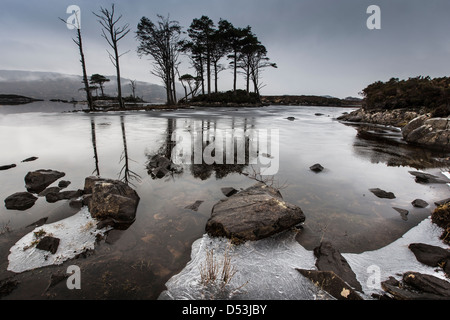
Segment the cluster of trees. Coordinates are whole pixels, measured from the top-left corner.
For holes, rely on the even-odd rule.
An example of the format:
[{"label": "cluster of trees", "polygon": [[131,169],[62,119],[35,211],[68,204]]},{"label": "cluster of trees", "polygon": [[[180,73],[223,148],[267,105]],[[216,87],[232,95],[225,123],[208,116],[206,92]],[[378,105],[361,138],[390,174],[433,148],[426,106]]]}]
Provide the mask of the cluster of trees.
[{"label": "cluster of trees", "polygon": [[[186,33],[183,33],[182,28],[177,21],[158,15],[156,23],[145,17],[139,21],[136,37],[139,42],[138,53],[141,57],[148,54],[154,62],[153,74],[161,78],[166,88],[168,104],[177,104],[175,82],[179,79],[185,91],[185,100],[194,98],[200,91],[202,95],[210,96],[219,92],[218,85],[219,73],[228,68],[222,62],[228,62],[228,67],[233,69],[233,92],[237,95],[237,79],[238,73],[242,73],[246,81],[246,93],[250,94],[250,83],[253,83],[253,92],[259,96],[259,92],[262,86],[261,81],[261,71],[268,67],[277,67],[267,56],[267,50],[252,31],[250,26],[239,28],[232,25],[229,21],[222,19],[216,25],[209,17],[205,16],[193,20]],[[180,74],[179,69],[181,55],[187,56],[195,74]],[[187,38],[182,39],[183,34],[187,34]]]},{"label": "cluster of trees", "polygon": [[386,82],[379,81],[374,83],[363,89],[361,94],[365,97],[363,105],[365,109],[390,109],[413,108],[424,108],[428,109],[436,115],[443,116],[450,114],[450,78],[446,77],[434,78],[419,76],[400,81],[398,78],[392,78]]},{"label": "cluster of trees", "polygon": [[[216,25],[208,16],[194,19],[185,33],[179,23],[159,14],[155,22],[143,16],[137,26],[136,37],[139,43],[137,52],[140,57],[150,56],[153,62],[152,73],[161,79],[166,89],[168,105],[176,105],[177,101],[176,83],[180,81],[185,91],[185,101],[194,98],[200,93],[210,99],[212,93],[219,94],[218,83],[219,73],[228,68],[233,70],[233,94],[237,95],[237,82],[238,74],[243,74],[246,84],[246,94],[250,97],[250,84],[253,83],[253,93],[259,97],[260,90],[263,86],[261,82],[261,73],[264,68],[270,67],[277,68],[276,64],[270,61],[267,55],[267,50],[252,31],[250,26],[243,28],[235,27],[229,21],[222,19]],[[118,99],[121,110],[125,108],[123,99],[120,72],[120,57],[127,52],[121,54],[118,47],[119,42],[130,33],[129,23],[120,25],[122,15],[116,16],[115,6],[113,3],[110,9],[100,7],[99,13],[93,13],[101,26],[101,35],[106,41],[108,45],[108,56],[116,70]],[[71,23],[62,19],[64,23],[71,24],[72,29],[77,29],[77,35],[74,41],[79,49],[83,73],[83,81],[90,109],[94,111],[94,106],[91,91],[100,88],[102,96],[104,96],[103,84],[110,80],[99,74],[93,74],[89,80],[87,75],[79,17],[79,13],[75,7],[74,19]],[[181,55],[187,57],[195,74],[180,74],[180,61]],[[134,82],[131,89],[136,87]],[[212,84],[214,80],[214,90]]]}]

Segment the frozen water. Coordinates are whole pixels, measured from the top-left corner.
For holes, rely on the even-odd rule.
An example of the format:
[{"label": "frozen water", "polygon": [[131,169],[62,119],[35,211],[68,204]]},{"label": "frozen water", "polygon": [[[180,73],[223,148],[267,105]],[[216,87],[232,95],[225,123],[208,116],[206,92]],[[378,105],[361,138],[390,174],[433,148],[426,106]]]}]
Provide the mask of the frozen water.
[{"label": "frozen water", "polygon": [[228,239],[222,238],[213,238],[206,235],[194,242],[191,255],[191,260],[181,272],[170,279],[166,284],[168,289],[160,295],[160,299],[173,299],[177,300],[190,299],[203,299],[211,297],[210,290],[200,284],[200,267],[205,264],[206,252],[213,249],[215,257],[223,257],[227,249],[232,259],[232,265],[236,268],[237,272],[228,286],[226,292],[221,292],[213,298],[241,299],[256,300],[262,299],[281,300],[308,300],[330,298],[327,294],[317,288],[312,282],[301,275],[295,268],[309,269],[314,268],[315,259],[313,253],[305,249],[297,243],[293,232],[287,232],[270,238],[257,241],[252,241],[236,246],[230,245]]},{"label": "frozen water", "polygon": [[[18,273],[33,269],[56,264],[61,264],[65,261],[74,257],[88,250],[94,249],[97,234],[103,234],[107,229],[96,230],[97,221],[91,217],[87,207],[83,207],[77,214],[60,221],[38,227],[23,237],[10,249],[10,253],[8,257],[9,263],[7,270]],[[50,236],[61,239],[58,248],[55,254],[35,248],[36,241],[35,232],[43,233],[47,236]]]},{"label": "frozen water", "polygon": [[[159,299],[192,300],[218,297],[210,294],[210,290],[200,284],[200,271],[206,260],[206,251],[213,249],[215,256],[223,257],[228,247],[228,252],[237,271],[226,292],[222,292],[219,298],[256,300],[260,299],[275,300],[295,300],[328,299],[333,298],[314,285],[310,280],[302,276],[295,268],[306,269],[315,269],[315,258],[313,252],[305,249],[296,241],[294,233],[290,231],[270,238],[231,247],[228,240],[223,238],[212,238],[206,235],[194,242],[192,249],[191,260],[181,272],[170,279],[166,284],[167,290],[160,295]],[[399,279],[404,272],[413,271],[434,275],[445,279],[443,272],[436,272],[434,268],[419,263],[407,245],[417,242],[448,248],[439,239],[442,229],[433,224],[430,218],[427,218],[396,241],[378,250],[364,252],[359,254],[342,254],[346,259],[355,273],[363,288],[362,296],[366,299],[371,299],[371,293],[380,293],[381,287],[380,283],[392,276]]]}]

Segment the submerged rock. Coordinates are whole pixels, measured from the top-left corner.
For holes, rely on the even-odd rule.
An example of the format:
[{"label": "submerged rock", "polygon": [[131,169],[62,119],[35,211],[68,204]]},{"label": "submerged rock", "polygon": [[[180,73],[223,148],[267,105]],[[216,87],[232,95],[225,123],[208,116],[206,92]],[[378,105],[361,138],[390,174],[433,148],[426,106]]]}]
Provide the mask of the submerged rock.
[{"label": "submerged rock", "polygon": [[392,208],[397,211],[401,216],[403,220],[407,221],[407,217],[409,213],[409,211],[405,209],[394,207]]},{"label": "submerged rock", "polygon": [[74,191],[69,191],[55,192],[51,192],[47,194],[46,195],[46,201],[50,203],[53,203],[62,200],[68,200],[72,199],[77,198],[83,195],[83,190],[72,190]]},{"label": "submerged rock", "polygon": [[39,193],[46,189],[49,185],[65,175],[65,173],[57,171],[51,170],[41,170],[43,169],[31,172],[28,172],[25,178],[25,182],[27,191],[33,193]]},{"label": "submerged rock", "polygon": [[197,211],[198,211],[199,206],[205,201],[199,200],[198,200],[196,201],[192,204],[185,207],[185,209],[188,209],[196,212]]},{"label": "submerged rock", "polygon": [[28,209],[32,207],[35,203],[38,198],[36,197],[32,194],[28,192],[18,192],[9,196],[4,200],[5,204],[5,207],[10,210],[18,210],[23,211]]},{"label": "submerged rock", "polygon": [[415,180],[418,183],[444,184],[450,182],[445,180],[431,174],[426,173],[417,171],[409,171],[410,174],[416,177]]},{"label": "submerged rock", "polygon": [[251,187],[215,204],[212,210],[211,216],[206,225],[206,231],[209,235],[217,237],[226,237],[237,242],[252,240],[259,240],[288,229],[300,223],[304,222],[305,217],[301,209],[294,205],[284,202],[281,195],[277,190],[262,183],[258,183]]},{"label": "submerged rock", "polygon": [[374,189],[369,189],[373,194],[379,198],[394,199],[396,198],[393,192],[387,192],[381,189],[377,188],[372,188]]}]

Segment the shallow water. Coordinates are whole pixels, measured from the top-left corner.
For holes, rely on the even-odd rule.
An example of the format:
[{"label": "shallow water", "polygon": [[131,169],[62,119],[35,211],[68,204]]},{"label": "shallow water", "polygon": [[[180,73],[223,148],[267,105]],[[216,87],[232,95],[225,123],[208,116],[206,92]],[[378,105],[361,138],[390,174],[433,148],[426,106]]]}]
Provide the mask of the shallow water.
[{"label": "shallow water", "polygon": [[[159,180],[148,173],[147,165],[152,155],[159,154],[170,157],[174,144],[171,138],[173,132],[191,132],[201,128],[199,138],[204,143],[211,140],[210,134],[232,130],[278,130],[280,140],[272,146],[279,147],[279,154],[267,154],[265,158],[278,161],[279,169],[274,178],[273,185],[280,186],[284,200],[301,207],[307,220],[295,239],[306,249],[311,250],[323,239],[330,240],[344,253],[356,253],[378,249],[392,242],[428,216],[434,208],[433,202],[448,197],[448,185],[419,185],[407,171],[421,169],[442,176],[440,172],[448,169],[435,160],[449,155],[418,150],[398,142],[399,131],[386,132],[387,141],[361,139],[354,128],[334,120],[348,108],[273,106],[261,108],[223,109],[198,108],[173,111],[98,113],[62,113],[55,110],[72,111],[73,105],[41,102],[24,106],[0,106],[0,165],[16,163],[17,167],[0,172],[0,197],[4,198],[16,192],[25,191],[24,178],[28,170],[53,169],[67,173],[62,179],[72,181],[67,190],[83,189],[85,177],[93,175],[116,179],[127,179],[141,197],[136,220],[127,230],[112,230],[106,239],[97,244],[95,251],[86,257],[67,262],[60,267],[44,267],[42,279],[21,274],[21,285],[6,298],[107,298],[156,299],[164,289],[165,282],[184,267],[190,259],[192,243],[203,236],[205,226],[213,205],[223,198],[221,187],[245,188],[255,183],[245,173],[253,173],[254,165],[184,165],[171,175]],[[33,207],[23,212],[0,207],[0,280],[15,275],[6,271],[9,249],[20,239],[23,228],[43,217],[48,217],[47,223],[58,221],[77,213],[65,201],[49,204],[41,196]],[[64,271],[70,264],[80,265],[83,278],[82,290],[69,291],[62,282],[46,291],[48,278],[52,273]],[[379,199],[370,192],[371,187],[394,192],[396,200]],[[414,209],[410,202],[417,198],[425,199],[431,205],[424,209]],[[326,169],[319,173],[312,172],[308,167],[318,162]],[[392,206],[410,210],[405,220]],[[196,212],[185,208],[197,201],[203,201]],[[34,162],[20,162],[31,156],[39,157]],[[290,122],[286,117],[296,117]]]}]

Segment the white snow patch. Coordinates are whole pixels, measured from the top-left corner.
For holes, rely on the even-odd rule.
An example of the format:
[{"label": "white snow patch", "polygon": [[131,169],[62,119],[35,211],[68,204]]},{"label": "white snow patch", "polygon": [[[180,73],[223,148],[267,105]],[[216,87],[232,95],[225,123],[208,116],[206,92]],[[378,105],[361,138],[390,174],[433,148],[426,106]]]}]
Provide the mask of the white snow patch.
[{"label": "white snow patch", "polygon": [[[18,273],[33,269],[56,264],[61,264],[65,261],[71,259],[88,250],[94,249],[97,234],[104,234],[108,229],[97,230],[96,226],[97,220],[93,219],[90,214],[87,207],[83,207],[77,214],[60,221],[38,227],[17,241],[15,245],[10,248],[10,253],[8,257],[9,263],[7,270]],[[35,248],[36,240],[35,232],[45,233],[46,235],[61,239],[57,250],[54,255],[53,253]]]}]

